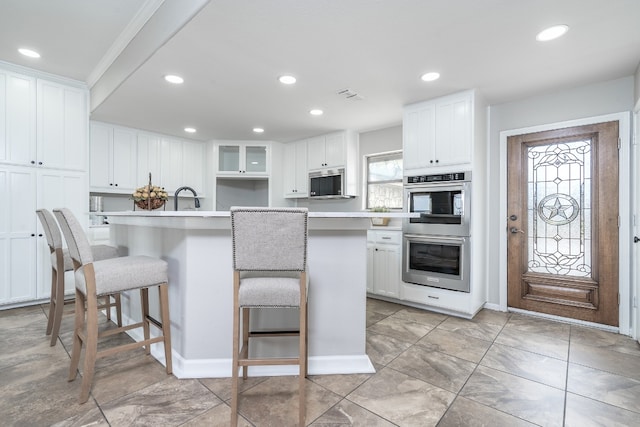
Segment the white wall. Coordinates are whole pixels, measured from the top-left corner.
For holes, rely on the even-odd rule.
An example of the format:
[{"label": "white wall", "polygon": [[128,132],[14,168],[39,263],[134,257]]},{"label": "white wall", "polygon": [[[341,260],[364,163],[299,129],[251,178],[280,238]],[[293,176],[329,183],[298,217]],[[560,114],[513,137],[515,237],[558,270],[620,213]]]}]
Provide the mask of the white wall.
[{"label": "white wall", "polygon": [[[545,94],[509,103],[491,106],[489,124],[489,153],[488,168],[489,172],[487,193],[489,210],[487,214],[488,228],[487,250],[499,247],[501,232],[505,219],[499,217],[499,206],[504,202],[500,200],[500,132],[509,130],[628,111],[633,110],[634,100],[634,75],[624,78]],[[491,256],[488,261],[488,303],[499,304],[499,272],[500,258]]]}]

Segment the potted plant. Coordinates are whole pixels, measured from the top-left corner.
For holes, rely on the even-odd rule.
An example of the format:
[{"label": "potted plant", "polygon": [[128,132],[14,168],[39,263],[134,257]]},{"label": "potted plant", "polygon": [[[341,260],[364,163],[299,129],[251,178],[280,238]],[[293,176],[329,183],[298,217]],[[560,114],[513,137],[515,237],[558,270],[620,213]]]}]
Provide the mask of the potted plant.
[{"label": "potted plant", "polygon": [[[381,216],[379,217],[372,217],[371,220],[372,225],[377,226],[387,226],[389,222],[390,218],[385,216]],[[390,211],[387,207],[383,206],[378,206],[380,207],[375,207],[369,210],[372,212],[379,213],[386,213]]]}]

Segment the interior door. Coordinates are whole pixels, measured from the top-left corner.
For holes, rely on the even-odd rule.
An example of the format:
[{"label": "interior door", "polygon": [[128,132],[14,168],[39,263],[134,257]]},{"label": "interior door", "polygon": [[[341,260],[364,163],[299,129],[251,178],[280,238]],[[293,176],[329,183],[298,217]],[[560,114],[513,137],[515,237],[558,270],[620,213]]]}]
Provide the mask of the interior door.
[{"label": "interior door", "polygon": [[619,211],[618,194],[618,121],[513,136],[508,138],[508,253],[508,306],[516,308],[614,326],[618,326],[619,319],[618,308],[618,244]]}]

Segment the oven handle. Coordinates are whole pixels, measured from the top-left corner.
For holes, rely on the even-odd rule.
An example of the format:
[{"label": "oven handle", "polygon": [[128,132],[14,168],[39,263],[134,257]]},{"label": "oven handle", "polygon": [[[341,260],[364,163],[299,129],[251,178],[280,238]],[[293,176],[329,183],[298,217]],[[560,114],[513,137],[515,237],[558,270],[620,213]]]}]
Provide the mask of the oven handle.
[{"label": "oven handle", "polygon": [[427,235],[407,234],[403,234],[405,238],[417,241],[428,241],[432,242],[436,241],[455,242],[460,242],[464,243],[468,237],[441,236]]}]

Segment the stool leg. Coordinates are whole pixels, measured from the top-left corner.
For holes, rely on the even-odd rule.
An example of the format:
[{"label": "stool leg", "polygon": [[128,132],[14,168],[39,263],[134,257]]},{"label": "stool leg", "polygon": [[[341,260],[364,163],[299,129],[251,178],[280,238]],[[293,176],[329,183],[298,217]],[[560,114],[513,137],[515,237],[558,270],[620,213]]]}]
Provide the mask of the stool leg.
[{"label": "stool leg", "polygon": [[53,346],[56,344],[59,334],[60,326],[64,308],[64,288],[65,284],[64,277],[64,271],[62,271],[61,274],[55,273],[56,288],[55,295],[52,299],[54,306],[52,332],[51,341],[50,345]]},{"label": "stool leg", "polygon": [[301,304],[300,309],[299,332],[300,330],[299,341],[299,426],[305,426],[306,408],[306,385],[307,363],[307,313],[306,315],[307,309],[306,304]]},{"label": "stool leg", "polygon": [[97,353],[98,329],[98,305],[97,298],[94,294],[87,296],[87,325],[86,338],[85,355],[82,384],[79,403],[83,403],[88,400],[95,369],[95,364]]},{"label": "stool leg", "polygon": [[169,312],[168,284],[159,285],[160,306],[161,314],[162,332],[164,339],[164,346],[166,366],[167,375],[172,373],[172,358],[171,335],[171,328]]},{"label": "stool leg", "polygon": [[[50,303],[48,321],[46,331],[46,336],[50,335],[52,331],[54,314],[55,310],[56,300],[56,270],[52,268],[51,278],[52,276],[51,285],[51,290]],[[50,344],[53,345],[55,344]]]},{"label": "stool leg", "polygon": [[231,426],[236,426],[238,417],[238,374],[239,365],[238,367],[239,349],[239,326],[240,318],[239,308],[234,303],[233,324],[233,338],[232,371],[232,391],[231,414]]},{"label": "stool leg", "polygon": [[[248,360],[249,344],[250,318],[250,308],[242,308],[243,319],[242,322],[243,337],[242,344],[241,348],[244,349],[242,356],[242,358],[247,358]],[[242,369],[243,375],[243,380],[246,380],[248,377],[248,366],[243,365]]]},{"label": "stool leg", "polygon": [[[148,292],[148,288],[141,288],[140,291],[141,300],[142,320],[144,339],[146,341],[150,340],[149,321],[149,311]],[[144,346],[147,355],[150,355],[151,346],[149,343]]]},{"label": "stool leg", "polygon": [[111,319],[111,305],[112,305],[111,301],[111,297],[110,295],[106,295],[104,298],[106,315],[108,321],[112,320]]},{"label": "stool leg", "polygon": [[122,294],[118,293],[114,295],[114,297],[116,306],[117,320],[117,325],[122,328],[122,314],[121,299],[121,295]]},{"label": "stool leg", "polygon": [[73,344],[71,358],[69,375],[68,380],[72,381],[77,377],[78,368],[82,347],[81,333],[84,331],[85,325],[85,296],[78,290],[76,290],[75,303],[75,308],[73,340]]}]

